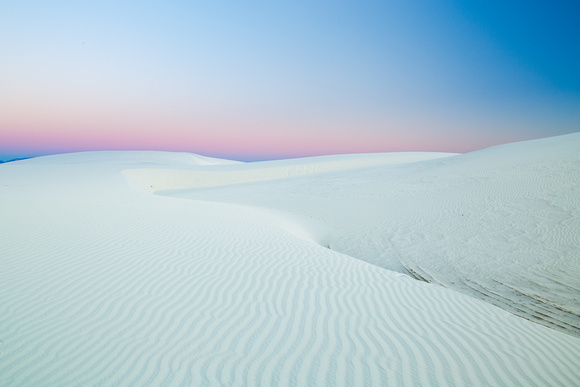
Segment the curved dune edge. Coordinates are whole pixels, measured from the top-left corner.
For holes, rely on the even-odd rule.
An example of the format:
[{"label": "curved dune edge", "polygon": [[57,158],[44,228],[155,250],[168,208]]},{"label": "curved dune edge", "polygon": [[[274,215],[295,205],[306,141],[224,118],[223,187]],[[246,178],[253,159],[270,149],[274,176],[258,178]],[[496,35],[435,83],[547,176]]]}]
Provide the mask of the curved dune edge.
[{"label": "curved dune edge", "polygon": [[[77,385],[543,385],[579,385],[578,350],[580,340],[514,316],[498,308],[439,286],[424,283],[319,246],[315,236],[293,219],[243,205],[171,198],[132,190],[121,177],[121,171],[134,167],[135,160],[104,165],[101,161],[86,161],[78,157],[72,162],[17,163],[0,166],[0,210],[4,227],[0,237],[0,385],[68,386]],[[255,183],[220,188],[224,190],[254,186]],[[218,193],[208,187],[206,193]]]},{"label": "curved dune edge", "polygon": [[464,155],[383,169],[359,169],[356,174],[332,174],[286,181],[257,183],[253,185],[176,191],[162,193],[167,196],[233,203],[269,209],[303,219],[304,224],[317,223],[328,233],[324,243],[341,252],[381,267],[407,274],[417,279],[441,284],[483,300],[529,320],[575,336],[580,335],[580,304],[576,301],[579,293],[580,259],[577,243],[580,238],[580,184],[577,177],[580,173],[580,133],[496,147]]},{"label": "curved dune edge", "polygon": [[226,165],[217,165],[210,167],[181,169],[169,168],[144,168],[128,169],[121,171],[133,189],[149,192],[168,190],[200,188],[273,180],[338,171],[347,171],[355,169],[389,165],[398,165],[448,157],[456,155],[449,153],[421,152],[407,152],[405,153],[353,155],[322,156],[297,159]]}]

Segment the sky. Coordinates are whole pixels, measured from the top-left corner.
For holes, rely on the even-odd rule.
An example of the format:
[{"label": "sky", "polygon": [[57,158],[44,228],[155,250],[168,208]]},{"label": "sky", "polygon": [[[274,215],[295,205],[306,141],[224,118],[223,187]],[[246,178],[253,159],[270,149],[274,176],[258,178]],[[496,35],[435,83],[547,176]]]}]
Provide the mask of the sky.
[{"label": "sky", "polygon": [[159,0],[0,1],[0,159],[92,150],[149,150],[180,151],[246,161],[330,154],[417,151],[467,152],[495,145],[580,131],[580,1],[449,1],[445,0],[343,1],[195,1]]}]

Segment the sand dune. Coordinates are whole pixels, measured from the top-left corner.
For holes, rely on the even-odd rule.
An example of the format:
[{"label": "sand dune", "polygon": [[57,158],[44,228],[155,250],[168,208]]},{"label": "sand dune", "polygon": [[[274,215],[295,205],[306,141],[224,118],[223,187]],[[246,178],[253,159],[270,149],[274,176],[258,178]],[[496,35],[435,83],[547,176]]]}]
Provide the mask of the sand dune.
[{"label": "sand dune", "polygon": [[150,192],[169,190],[223,186],[236,184],[284,179],[301,176],[308,176],[335,171],[351,171],[362,168],[377,166],[407,164],[426,160],[447,157],[454,154],[444,153],[412,152],[408,153],[343,155],[331,156],[311,157],[298,159],[267,161],[248,164],[241,163],[233,164],[216,163],[210,168],[204,165],[200,167],[190,165],[185,168],[160,168],[158,164],[153,168],[140,168],[123,170],[123,173],[133,188]]},{"label": "sand dune", "polygon": [[[427,210],[452,190],[460,200],[480,180],[495,178],[507,193],[510,187],[500,174],[515,168],[513,164],[504,167],[499,150],[436,159],[431,155],[367,156],[346,156],[255,165],[159,152],[74,153],[0,165],[0,385],[296,385],[579,385],[580,339],[523,319],[485,302],[445,287],[412,279],[403,269],[447,286],[442,278],[460,278],[469,283],[475,275],[455,261],[458,251],[454,243],[475,227],[468,222],[425,226],[440,216]],[[564,272],[558,280],[564,284],[573,273],[576,231],[568,229],[577,204],[577,182],[562,183],[571,176],[566,171],[543,186],[563,213],[540,212],[539,219],[563,233],[541,241],[569,254],[537,265]],[[465,210],[477,225],[477,217],[503,209],[519,209],[510,195],[503,199],[510,205],[500,205],[491,182],[481,196],[482,204],[452,200],[449,208]],[[476,242],[464,241],[466,260],[482,259],[488,241],[493,252],[515,240],[515,251],[527,243],[503,231]],[[545,159],[549,172],[553,161],[577,169],[567,150],[578,136],[512,145],[537,150],[557,148],[555,159]],[[475,271],[482,277],[510,268],[499,256]],[[536,270],[539,295],[549,300],[555,290]],[[223,186],[202,188],[194,177],[211,170],[221,175],[204,182]],[[162,188],[174,188],[193,183],[196,189],[151,193]],[[527,228],[531,225],[511,214],[510,222]],[[426,251],[433,252],[429,260],[418,261]],[[530,241],[533,232],[543,235],[544,229],[526,231]],[[440,231],[441,239],[428,233],[433,229]],[[421,224],[416,213],[427,211]],[[511,306],[519,301],[503,296]],[[485,172],[474,168],[486,162]],[[242,180],[234,174],[236,168],[243,174]],[[175,176],[188,176],[184,184]]]},{"label": "sand dune", "polygon": [[258,185],[165,193],[172,196],[222,201],[276,209],[302,220],[305,227],[324,229],[324,242],[336,250],[388,269],[409,274],[416,278],[440,284],[484,300],[525,318],[576,336],[580,336],[580,281],[580,252],[577,245],[580,238],[580,133],[553,138],[505,145],[467,154],[395,167],[389,165],[358,170],[355,174],[339,173]]}]

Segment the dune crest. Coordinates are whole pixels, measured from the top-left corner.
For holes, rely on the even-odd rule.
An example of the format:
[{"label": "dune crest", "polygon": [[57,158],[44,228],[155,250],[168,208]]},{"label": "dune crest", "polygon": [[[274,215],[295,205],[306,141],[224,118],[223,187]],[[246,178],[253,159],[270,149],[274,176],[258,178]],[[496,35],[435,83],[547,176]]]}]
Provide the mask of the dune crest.
[{"label": "dune crest", "polygon": [[580,133],[551,138],[504,145],[462,155],[391,167],[358,170],[356,174],[342,174],[338,171],[313,178],[249,186],[168,192],[163,195],[226,202],[272,209],[302,217],[308,224],[315,220],[329,233],[328,240],[333,249],[384,268],[407,274],[417,279],[440,284],[483,300],[524,318],[576,336],[580,335],[580,304],[576,301],[580,290],[580,254],[577,243],[580,238]]},{"label": "dune crest", "polygon": [[362,168],[390,165],[397,165],[447,157],[455,155],[448,153],[422,152],[409,152],[405,153],[340,155],[312,157],[296,159],[268,161],[251,163],[242,163],[230,165],[215,165],[210,168],[204,166],[199,168],[139,168],[123,170],[123,174],[134,189],[150,192],[169,190],[212,187],[255,182],[284,179],[294,177],[314,175],[336,171],[350,171]]}]

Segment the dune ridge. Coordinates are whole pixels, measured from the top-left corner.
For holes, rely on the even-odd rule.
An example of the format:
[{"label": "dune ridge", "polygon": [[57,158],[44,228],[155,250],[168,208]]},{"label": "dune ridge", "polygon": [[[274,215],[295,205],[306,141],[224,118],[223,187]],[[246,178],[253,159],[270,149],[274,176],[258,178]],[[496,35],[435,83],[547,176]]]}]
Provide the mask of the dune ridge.
[{"label": "dune ridge", "polygon": [[441,284],[491,303],[522,317],[575,336],[580,336],[580,305],[577,300],[580,289],[580,255],[577,247],[580,236],[580,180],[580,133],[500,146],[467,154],[402,165],[360,169],[354,174],[340,172],[279,182],[264,182],[247,185],[163,192],[167,196],[227,202],[270,209],[302,220],[305,225],[315,223],[326,232],[325,242],[335,250],[387,269],[407,274],[417,279]]},{"label": "dune ridge", "polygon": [[[169,385],[578,385],[579,339],[522,319],[489,304],[438,285],[425,283],[335,251],[338,242],[331,222],[322,222],[306,201],[303,208],[314,217],[308,223],[302,214],[273,206],[271,201],[249,205],[243,192],[262,192],[255,199],[270,198],[279,184],[284,188],[307,181],[320,181],[320,201],[329,200],[341,191],[330,181],[364,178],[364,167],[353,172],[336,170],[321,174],[195,190],[196,194],[212,198],[191,197],[194,191],[172,191],[189,197],[170,197],[131,188],[122,171],[139,167],[139,154],[119,155],[115,161],[77,155],[17,162],[0,166],[0,207],[2,218],[0,237],[0,385]],[[161,155],[145,157],[141,166],[166,168],[174,161]],[[177,164],[176,169],[201,167],[191,158]],[[227,203],[227,189],[239,195],[240,203]],[[303,199],[295,191],[287,190],[289,204]],[[374,177],[386,171],[374,165],[365,170]],[[403,165],[386,168],[398,175]]]},{"label": "dune ridge", "polygon": [[347,171],[378,166],[406,164],[456,155],[449,153],[425,152],[409,152],[407,153],[340,155],[311,157],[298,159],[268,161],[264,162],[230,164],[216,164],[208,169],[204,164],[201,168],[189,166],[183,169],[169,168],[144,168],[126,169],[122,171],[131,186],[135,189],[151,192],[171,190],[225,186],[236,184],[285,179],[295,177],[314,175],[336,171]]}]

